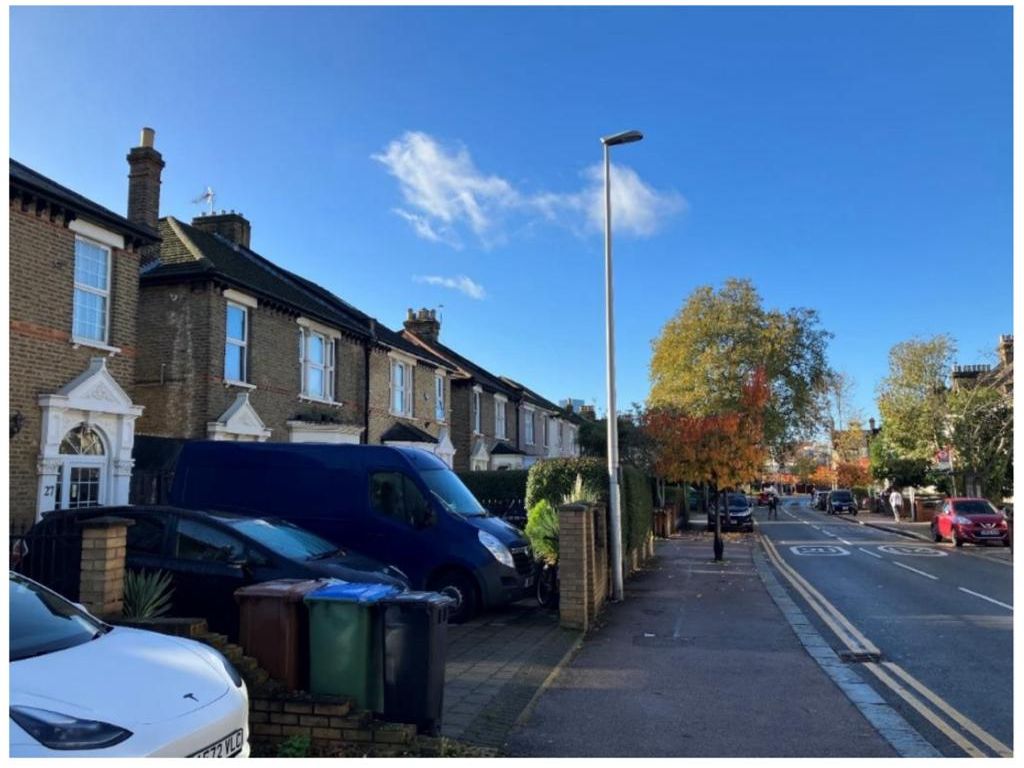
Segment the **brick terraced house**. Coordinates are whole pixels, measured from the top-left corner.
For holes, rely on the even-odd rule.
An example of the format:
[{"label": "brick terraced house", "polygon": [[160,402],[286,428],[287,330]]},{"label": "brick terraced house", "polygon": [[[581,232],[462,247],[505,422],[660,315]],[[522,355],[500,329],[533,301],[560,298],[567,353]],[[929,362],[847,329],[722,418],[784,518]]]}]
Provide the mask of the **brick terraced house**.
[{"label": "brick terraced house", "polygon": [[[12,529],[27,526],[48,510],[127,502],[133,466],[132,453],[136,424],[144,410],[133,390],[139,346],[135,330],[141,252],[159,241],[155,228],[144,222],[123,217],[11,159],[9,213],[10,327],[10,459],[9,504]],[[143,134],[143,145],[151,140],[152,132]],[[129,212],[136,202],[129,192]]]},{"label": "brick terraced house", "polygon": [[440,321],[433,310],[421,309],[416,312],[409,308],[404,327],[405,338],[445,361],[456,370],[451,381],[453,438],[455,450],[455,469],[461,471],[526,468],[542,457],[578,456],[575,419],[558,406],[513,380],[495,375],[440,342]]},{"label": "brick terraced house", "polygon": [[[277,265],[251,248],[251,224],[241,213],[203,214],[187,223],[170,216],[160,219],[161,246],[141,271],[139,321],[140,353],[137,368],[137,397],[148,409],[139,426],[140,434],[165,438],[414,445],[431,451],[451,465],[455,453],[449,435],[449,368],[442,360],[416,346],[325,289]],[[159,194],[147,196],[154,219],[159,208]],[[140,183],[159,184],[159,177],[146,176]]]}]

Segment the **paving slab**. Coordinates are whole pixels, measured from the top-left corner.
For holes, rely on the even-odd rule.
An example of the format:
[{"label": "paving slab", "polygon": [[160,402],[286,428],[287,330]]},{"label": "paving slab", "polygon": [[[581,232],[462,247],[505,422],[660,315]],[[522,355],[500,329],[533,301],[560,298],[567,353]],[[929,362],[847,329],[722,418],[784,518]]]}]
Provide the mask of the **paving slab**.
[{"label": "paving slab", "polygon": [[574,658],[551,680],[526,721],[512,731],[503,751],[512,756],[686,757],[691,756],[799,757],[894,757],[896,753],[807,652],[757,574],[753,557],[755,538],[739,533],[728,536],[724,564],[712,563],[710,535],[692,532],[658,543],[654,565],[627,582],[625,602],[608,606]]},{"label": "paving slab", "polygon": [[442,735],[482,747],[501,748],[513,726],[555,668],[581,639],[581,633],[560,628],[557,611],[543,610],[533,601],[523,601],[488,613],[462,625],[449,625],[445,695],[442,724]]}]

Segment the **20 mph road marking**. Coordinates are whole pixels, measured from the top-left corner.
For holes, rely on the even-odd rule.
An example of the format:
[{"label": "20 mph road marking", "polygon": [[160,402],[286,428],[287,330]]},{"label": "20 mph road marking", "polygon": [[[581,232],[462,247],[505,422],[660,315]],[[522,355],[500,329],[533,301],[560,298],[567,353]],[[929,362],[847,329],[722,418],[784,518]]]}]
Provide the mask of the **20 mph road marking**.
[{"label": "20 mph road marking", "polygon": [[1013,606],[994,599],[984,595],[962,587],[957,587],[961,591],[973,595],[989,602],[995,604],[1013,611]]},{"label": "20 mph road marking", "polygon": [[933,580],[938,580],[938,577],[904,564],[900,562],[894,561],[890,561],[895,565],[923,576]]}]

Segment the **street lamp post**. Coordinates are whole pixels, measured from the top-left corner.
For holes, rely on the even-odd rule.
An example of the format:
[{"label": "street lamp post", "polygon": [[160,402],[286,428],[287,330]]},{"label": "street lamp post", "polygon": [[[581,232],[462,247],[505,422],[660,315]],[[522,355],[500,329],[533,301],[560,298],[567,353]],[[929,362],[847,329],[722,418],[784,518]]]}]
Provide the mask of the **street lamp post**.
[{"label": "street lamp post", "polygon": [[615,376],[611,226],[610,147],[639,141],[644,137],[640,131],[631,130],[602,138],[604,163],[605,209],[605,285],[606,319],[607,381],[607,427],[610,528],[612,567],[612,599],[619,602],[623,597],[623,568],[619,482],[620,473],[618,451],[617,414],[615,394]]}]

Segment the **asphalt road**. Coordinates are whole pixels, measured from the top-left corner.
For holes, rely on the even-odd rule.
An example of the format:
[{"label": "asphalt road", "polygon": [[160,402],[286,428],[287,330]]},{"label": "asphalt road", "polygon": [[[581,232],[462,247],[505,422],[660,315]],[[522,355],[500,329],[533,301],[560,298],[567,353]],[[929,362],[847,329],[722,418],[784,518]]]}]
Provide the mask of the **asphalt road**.
[{"label": "asphalt road", "polygon": [[860,525],[811,509],[806,498],[785,498],[777,521],[768,519],[765,507],[755,512],[759,533],[767,539],[770,558],[776,561],[793,598],[810,609],[808,613],[836,651],[878,652],[879,656],[862,655],[851,659],[858,672],[935,747],[948,756],[996,756],[1012,750],[1013,680],[1012,668],[1013,564],[984,549],[923,542]]}]

